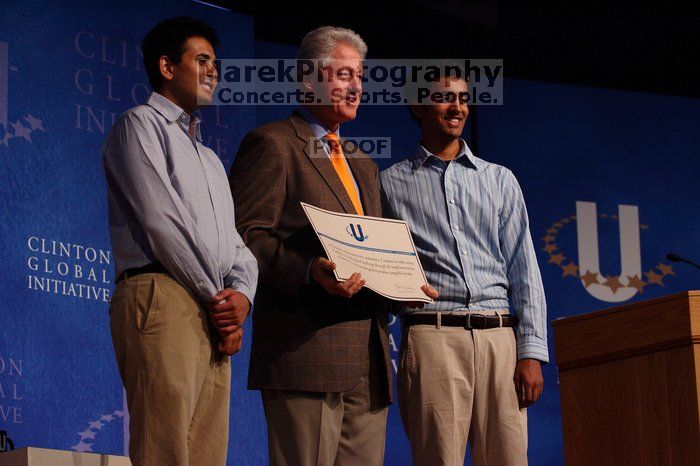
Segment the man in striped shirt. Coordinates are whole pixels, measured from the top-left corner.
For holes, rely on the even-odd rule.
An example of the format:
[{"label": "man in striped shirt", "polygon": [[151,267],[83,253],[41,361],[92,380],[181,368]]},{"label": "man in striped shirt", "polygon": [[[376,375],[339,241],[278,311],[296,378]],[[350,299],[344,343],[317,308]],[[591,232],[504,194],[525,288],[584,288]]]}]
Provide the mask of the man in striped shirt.
[{"label": "man in striped shirt", "polygon": [[465,80],[445,74],[429,85],[430,94],[426,101],[409,106],[421,130],[421,144],[414,157],[401,161],[381,173],[384,216],[405,220],[409,223],[427,278],[440,294],[436,301],[420,310],[405,308],[400,312],[403,334],[398,376],[399,404],[415,465],[463,465],[468,441],[474,465],[527,465],[527,429],[525,408],[537,400],[542,391],[543,381],[540,364],[548,362],[545,297],[529,229],[523,196],[514,175],[507,169],[474,156],[461,136],[468,114],[467,104],[464,100],[468,86]]},{"label": "man in striped shirt", "polygon": [[110,233],[117,277],[116,288],[110,307],[110,327],[119,371],[124,384],[130,416],[130,439],[129,452],[133,466],[186,466],[193,465],[224,466],[227,458],[230,386],[230,355],[240,351],[244,325],[257,285],[257,262],[235,229],[234,207],[224,167],[216,154],[202,143],[199,118],[192,112],[211,101],[217,81],[214,48],[219,42],[214,30],[205,23],[184,16],[159,22],[145,37],[142,45],[145,68],[153,91],[146,104],[132,108],[118,118],[104,144],[103,155],[108,191]]}]

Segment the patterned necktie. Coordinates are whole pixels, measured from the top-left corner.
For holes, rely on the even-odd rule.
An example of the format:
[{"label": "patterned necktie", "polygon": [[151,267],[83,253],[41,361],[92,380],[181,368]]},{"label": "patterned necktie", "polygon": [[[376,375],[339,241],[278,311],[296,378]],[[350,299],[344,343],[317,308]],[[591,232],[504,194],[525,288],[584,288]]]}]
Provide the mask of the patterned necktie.
[{"label": "patterned necktie", "polygon": [[331,150],[330,156],[332,164],[348,194],[358,215],[364,215],[359,193],[354,182],[341,147],[338,136],[334,133],[328,133],[325,138],[329,143]]}]

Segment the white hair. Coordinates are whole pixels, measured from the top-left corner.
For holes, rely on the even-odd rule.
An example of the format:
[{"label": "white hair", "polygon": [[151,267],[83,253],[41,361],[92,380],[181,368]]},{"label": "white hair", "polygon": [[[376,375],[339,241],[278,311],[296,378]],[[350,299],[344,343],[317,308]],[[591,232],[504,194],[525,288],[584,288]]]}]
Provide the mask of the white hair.
[{"label": "white hair", "polygon": [[332,58],[333,52],[337,46],[342,44],[350,46],[357,50],[363,60],[365,59],[367,52],[367,45],[359,34],[350,29],[331,26],[324,26],[313,30],[306,34],[301,43],[297,55],[297,59],[322,60],[327,60]]}]

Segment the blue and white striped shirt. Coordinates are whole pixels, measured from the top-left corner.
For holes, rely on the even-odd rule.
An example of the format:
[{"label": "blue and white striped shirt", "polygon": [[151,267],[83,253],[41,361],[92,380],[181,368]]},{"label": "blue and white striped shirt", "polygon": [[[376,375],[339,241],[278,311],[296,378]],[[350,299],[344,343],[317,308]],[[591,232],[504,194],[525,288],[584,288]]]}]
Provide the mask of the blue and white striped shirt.
[{"label": "blue and white striped shirt", "polygon": [[[509,309],[509,300],[520,321],[517,330],[518,360],[530,358],[548,362],[546,304],[542,282],[528,225],[528,219],[522,192],[512,172],[503,166],[487,162],[473,155],[464,141],[460,140],[462,148],[454,160],[448,164],[421,146],[414,157],[399,162],[381,173],[383,208],[385,217],[402,219],[408,222],[428,280],[441,294],[436,302],[425,306],[420,312],[449,312]],[[400,315],[416,311],[405,307]]]},{"label": "blue and white striped shirt", "polygon": [[204,305],[209,304],[217,292],[227,287],[242,292],[252,304],[257,284],[257,260],[243,242],[235,227],[234,206],[225,169],[216,154],[201,143],[200,120],[187,114],[177,105],[154,91],[146,104],[130,109],[115,122],[103,146],[103,158],[108,190],[110,233],[117,277],[127,269],[158,261]]}]

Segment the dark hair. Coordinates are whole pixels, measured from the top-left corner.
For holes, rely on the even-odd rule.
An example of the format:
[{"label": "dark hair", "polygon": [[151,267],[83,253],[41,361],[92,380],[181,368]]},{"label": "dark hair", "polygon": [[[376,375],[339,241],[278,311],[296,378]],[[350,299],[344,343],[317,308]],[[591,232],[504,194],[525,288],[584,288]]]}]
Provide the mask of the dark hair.
[{"label": "dark hair", "polygon": [[218,47],[220,42],[214,29],[203,21],[186,16],[180,16],[167,19],[160,22],[147,33],[142,42],[141,46],[143,54],[144,65],[151,87],[156,91],[160,90],[162,84],[159,64],[161,56],[167,56],[175,65],[181,61],[187,40],[192,37],[203,37],[214,47]]},{"label": "dark hair", "polygon": [[468,83],[469,81],[467,73],[469,71],[464,70],[463,65],[455,61],[448,59],[443,59],[430,64],[435,67],[437,71],[431,74],[431,79],[423,82],[414,82],[409,79],[406,84],[404,92],[404,96],[407,102],[407,109],[412,120],[420,125],[420,120],[415,116],[413,107],[421,104],[417,103],[417,98],[419,90],[423,87],[442,82],[446,79],[455,79],[462,80]]}]

